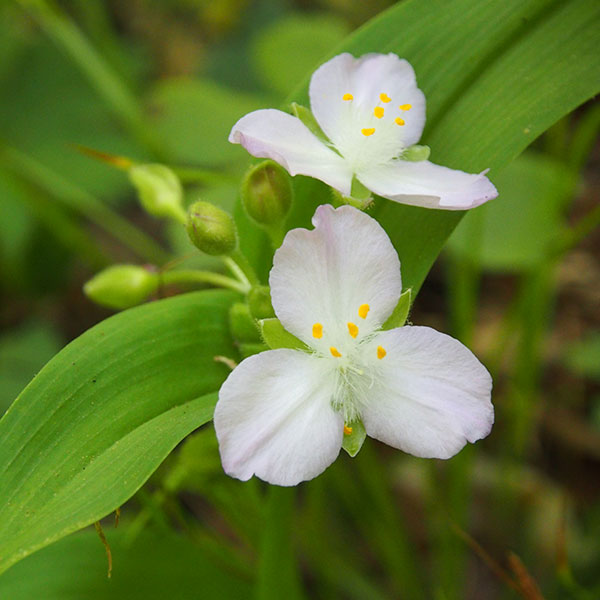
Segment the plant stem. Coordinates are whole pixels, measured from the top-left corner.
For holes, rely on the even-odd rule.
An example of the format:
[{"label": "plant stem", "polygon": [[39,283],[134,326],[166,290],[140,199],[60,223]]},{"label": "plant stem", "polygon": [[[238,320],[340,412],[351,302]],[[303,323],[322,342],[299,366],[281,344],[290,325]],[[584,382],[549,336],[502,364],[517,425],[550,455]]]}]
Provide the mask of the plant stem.
[{"label": "plant stem", "polygon": [[161,274],[162,283],[166,285],[182,283],[208,284],[233,290],[242,294],[246,294],[251,287],[247,284],[243,283],[221,274],[209,271],[190,270],[186,270],[166,271]]},{"label": "plant stem", "polygon": [[227,256],[222,257],[225,264],[239,280],[252,286],[257,285],[260,283],[256,274],[246,258],[239,249],[236,249]]}]

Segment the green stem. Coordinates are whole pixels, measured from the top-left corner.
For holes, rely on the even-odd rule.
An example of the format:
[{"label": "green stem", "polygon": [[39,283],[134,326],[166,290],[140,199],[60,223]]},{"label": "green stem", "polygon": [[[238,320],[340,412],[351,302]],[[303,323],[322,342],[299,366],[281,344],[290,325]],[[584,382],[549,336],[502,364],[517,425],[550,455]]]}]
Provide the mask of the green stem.
[{"label": "green stem", "polygon": [[251,285],[252,286],[259,285],[260,283],[256,274],[246,258],[239,249],[236,249],[227,256],[222,257],[225,264],[232,272],[239,279],[243,282]]},{"label": "green stem", "polygon": [[149,128],[144,122],[143,113],[136,99],[123,82],[72,21],[47,4],[44,0],[17,0],[18,4],[35,20],[51,39],[67,53],[88,79],[102,98],[138,141],[158,156],[162,154]]},{"label": "green stem", "polygon": [[249,285],[235,280],[231,278],[221,274],[209,271],[185,270],[178,270],[176,271],[167,271],[162,273],[161,277],[163,284],[167,285],[184,283],[185,284],[208,284],[233,290],[242,294],[246,294],[250,289]]},{"label": "green stem", "polygon": [[58,202],[91,221],[110,234],[145,260],[155,264],[163,264],[171,258],[155,241],[108,207],[84,189],[80,188],[29,156],[15,149],[0,146],[0,159],[6,168],[30,183],[42,189],[54,198]]},{"label": "green stem", "polygon": [[190,183],[219,184],[223,184],[227,183],[236,184],[238,179],[230,175],[224,173],[205,170],[192,167],[186,167],[167,165],[178,177],[183,184]]}]

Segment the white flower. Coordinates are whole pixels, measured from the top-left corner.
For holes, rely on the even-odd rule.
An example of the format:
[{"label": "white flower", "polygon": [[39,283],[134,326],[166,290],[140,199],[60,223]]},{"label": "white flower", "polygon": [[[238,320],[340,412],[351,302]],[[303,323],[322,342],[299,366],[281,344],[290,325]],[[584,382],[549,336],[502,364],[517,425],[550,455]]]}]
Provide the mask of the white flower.
[{"label": "white flower", "polygon": [[313,217],[314,230],[296,229],[289,232],[275,256],[270,278],[273,307],[283,326],[310,347],[311,352],[292,349],[269,350],[245,359],[232,372],[220,390],[214,420],[223,465],[227,474],[245,481],[253,475],[273,484],[292,485],[317,476],[338,457],[347,425],[361,418],[369,436],[419,457],[450,458],[466,444],[485,437],[492,427],[491,379],[487,371],[468,349],[452,338],[427,327],[402,327],[385,331],[379,330],[395,307],[401,292],[400,261],[386,233],[375,220],[349,205],[336,209],[322,204]]},{"label": "white flower", "polygon": [[309,92],[312,112],[322,130],[329,139],[329,143],[323,142],[308,129],[299,118],[274,109],[258,110],[243,117],[233,127],[229,137],[230,142],[239,143],[254,156],[271,158],[279,163],[293,175],[300,174],[320,179],[347,196],[351,196],[353,177],[375,194],[402,203],[437,209],[460,210],[472,208],[498,196],[496,189],[483,173],[476,175],[436,165],[426,160],[407,160],[416,153],[410,148],[419,141],[425,122],[425,96],[417,86],[414,72],[410,64],[394,54],[368,54],[358,59],[345,52],[324,64],[312,75]]}]

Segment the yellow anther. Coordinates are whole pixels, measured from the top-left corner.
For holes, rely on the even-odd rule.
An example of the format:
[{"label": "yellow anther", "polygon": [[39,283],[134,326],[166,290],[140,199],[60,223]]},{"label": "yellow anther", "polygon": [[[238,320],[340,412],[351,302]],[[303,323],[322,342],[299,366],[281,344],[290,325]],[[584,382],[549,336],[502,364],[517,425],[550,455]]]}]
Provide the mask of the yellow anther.
[{"label": "yellow anther", "polygon": [[359,306],[358,312],[359,316],[364,319],[366,318],[370,308],[369,304],[363,304]]},{"label": "yellow anther", "polygon": [[395,119],[395,123],[401,126],[405,125],[405,122],[402,118],[398,117]]},{"label": "yellow anther", "polygon": [[359,330],[356,324],[352,323],[353,322],[348,322],[347,325],[349,333],[353,338],[356,338],[358,334]]},{"label": "yellow anther", "polygon": [[343,431],[345,436],[346,435],[351,435],[353,431],[353,428],[345,425],[344,426]]},{"label": "yellow anther", "polygon": [[312,333],[313,337],[318,339],[322,338],[323,332],[323,325],[320,323],[314,323],[312,329]]},{"label": "yellow anther", "polygon": [[340,352],[336,348],[332,346],[331,348],[330,346],[330,351],[333,356],[338,358],[342,356]]},{"label": "yellow anther", "polygon": [[363,128],[361,131],[361,133],[365,136],[370,136],[375,133],[375,128]]},{"label": "yellow anther", "polygon": [[345,101],[349,101],[353,100],[353,95],[349,93],[345,93],[347,94],[344,94],[342,99]]},{"label": "yellow anther", "polygon": [[384,108],[379,106],[378,106],[374,108],[374,116],[379,119],[383,117],[384,115]]},{"label": "yellow anther", "polygon": [[386,356],[387,352],[386,351],[382,346],[378,346],[377,349],[377,357],[378,359],[382,359]]},{"label": "yellow anther", "polygon": [[411,109],[412,107],[412,105],[410,104],[404,104],[399,106],[400,110],[407,111]]},{"label": "yellow anther", "polygon": [[385,103],[389,103],[391,100],[391,98],[384,93],[381,93],[379,96],[380,100]]}]

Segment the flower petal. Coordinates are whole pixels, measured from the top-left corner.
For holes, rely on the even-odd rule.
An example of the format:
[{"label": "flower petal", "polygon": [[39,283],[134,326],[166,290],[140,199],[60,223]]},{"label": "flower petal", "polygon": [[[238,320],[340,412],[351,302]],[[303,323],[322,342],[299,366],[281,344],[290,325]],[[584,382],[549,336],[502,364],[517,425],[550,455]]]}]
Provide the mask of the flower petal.
[{"label": "flower petal", "polygon": [[429,208],[452,210],[464,210],[473,208],[498,196],[497,190],[485,175],[486,171],[479,174],[471,174],[437,165],[427,161],[413,162],[397,160],[385,165],[363,170],[357,174],[358,179],[370,190],[380,196],[401,203]]},{"label": "flower petal", "polygon": [[[314,230],[294,229],[287,234],[282,245],[275,254],[273,268],[270,275],[270,283],[273,306],[278,317],[286,329],[311,346],[329,355],[329,347],[334,346],[343,352],[339,345],[357,341],[380,326],[394,309],[401,292],[400,262],[389,238],[377,221],[353,207],[345,206],[335,209],[329,205],[318,206],[313,218]],[[313,336],[314,324],[322,324],[322,337]],[[358,329],[357,336],[350,337],[349,323],[354,323]],[[368,305],[368,311],[362,317],[359,310],[362,305]]]},{"label": "flower petal", "polygon": [[287,169],[291,175],[307,175],[318,179],[337,189],[344,194],[350,195],[352,173],[344,160],[324,144],[297,118],[281,111],[273,109],[266,109],[252,112],[244,116],[233,126],[229,138],[229,142],[241,144],[252,156],[273,159]]},{"label": "flower petal", "polygon": [[[425,96],[418,88],[414,71],[408,62],[394,54],[368,54],[357,59],[346,52],[335,57],[317,69],[311,79],[309,92],[312,111],[320,126],[332,142],[341,150],[348,145],[349,127],[356,135],[356,143],[362,141],[361,127],[367,128],[372,125],[366,120],[361,124],[356,122],[356,111],[365,119],[371,120],[373,124],[379,124],[386,120],[393,122],[395,118],[403,118],[404,126],[393,125],[399,147],[406,147],[417,143],[421,136],[425,121]],[[375,105],[384,108],[385,116],[380,120],[372,120],[373,113]],[[352,94],[352,100],[344,100],[345,94]],[[380,99],[381,94],[390,101],[385,102]]]},{"label": "flower petal", "polygon": [[341,448],[343,436],[343,417],[333,410],[330,402],[335,380],[327,370],[327,362],[300,351],[281,349],[261,353],[247,358],[233,370],[221,388],[214,416],[214,421],[223,466],[226,473],[241,480],[247,480],[254,475],[272,484],[290,486],[319,475],[335,460]]},{"label": "flower petal", "polygon": [[[389,445],[419,457],[434,458],[448,458],[454,455],[468,442],[474,442],[488,435],[494,420],[493,407],[490,400],[492,382],[488,371],[467,348],[455,339],[426,327],[404,327],[381,333],[370,343],[371,349],[365,349],[372,366],[375,382],[370,391],[368,401],[361,415],[368,435]],[[376,345],[387,352],[383,358],[377,359]]]}]

